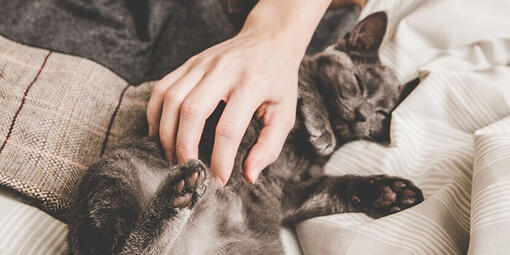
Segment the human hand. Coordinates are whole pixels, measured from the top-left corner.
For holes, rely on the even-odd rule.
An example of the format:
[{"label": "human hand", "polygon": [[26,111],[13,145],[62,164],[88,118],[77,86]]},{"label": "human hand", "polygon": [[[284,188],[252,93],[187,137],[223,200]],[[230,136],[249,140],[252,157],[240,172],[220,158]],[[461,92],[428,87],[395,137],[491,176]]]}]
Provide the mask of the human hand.
[{"label": "human hand", "polygon": [[263,169],[277,159],[287,136],[293,125],[295,117],[297,94],[297,77],[300,62],[312,33],[303,33],[306,39],[294,41],[293,32],[303,32],[296,29],[286,29],[270,26],[261,20],[275,14],[275,1],[261,1],[248,18],[241,32],[233,38],[208,49],[190,59],[184,64],[163,78],[155,87],[147,108],[147,116],[149,124],[149,135],[159,134],[167,159],[182,162],[189,159],[198,157],[198,147],[205,122],[221,100],[225,101],[226,105],[215,131],[215,139],[211,159],[211,169],[213,176],[219,179],[224,186],[230,177],[238,147],[252,116],[256,112],[263,125],[257,141],[250,151],[244,165],[245,175],[252,184]]},{"label": "human hand", "polygon": [[286,50],[270,38],[261,38],[256,35],[241,33],[233,38],[208,49],[193,57],[180,67],[165,77],[155,86],[147,111],[151,135],[159,134],[168,159],[172,160],[176,154],[178,163],[198,156],[198,145],[205,122],[221,100],[227,103],[216,129],[214,145],[211,160],[211,168],[213,175],[219,178],[224,185],[230,176],[238,146],[255,111],[265,127],[261,131],[257,143],[251,150],[245,162],[246,175],[249,181],[254,182],[260,171],[275,160],[280,152],[286,137],[294,123],[297,95],[297,82],[298,62],[288,55]]}]

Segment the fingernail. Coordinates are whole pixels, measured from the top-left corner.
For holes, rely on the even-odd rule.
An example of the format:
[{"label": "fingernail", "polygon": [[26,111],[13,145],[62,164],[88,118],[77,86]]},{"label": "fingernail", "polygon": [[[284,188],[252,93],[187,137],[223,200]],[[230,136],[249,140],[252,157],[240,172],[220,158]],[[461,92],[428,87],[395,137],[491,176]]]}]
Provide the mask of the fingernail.
[{"label": "fingernail", "polygon": [[212,180],[217,184],[214,185],[218,185],[220,187],[224,187],[224,184],[221,178],[217,176],[213,176]]},{"label": "fingernail", "polygon": [[255,183],[258,178],[259,172],[260,172],[258,167],[254,167],[250,172],[249,177],[249,181],[251,184],[255,184]]},{"label": "fingernail", "polygon": [[229,180],[229,177],[231,176],[227,176],[223,175],[224,176],[219,176],[219,179],[221,183],[222,187],[226,186]]},{"label": "fingernail", "polygon": [[213,180],[218,183],[220,187],[224,187],[226,184],[226,182],[224,182],[223,178],[222,178],[219,176],[213,175]]}]

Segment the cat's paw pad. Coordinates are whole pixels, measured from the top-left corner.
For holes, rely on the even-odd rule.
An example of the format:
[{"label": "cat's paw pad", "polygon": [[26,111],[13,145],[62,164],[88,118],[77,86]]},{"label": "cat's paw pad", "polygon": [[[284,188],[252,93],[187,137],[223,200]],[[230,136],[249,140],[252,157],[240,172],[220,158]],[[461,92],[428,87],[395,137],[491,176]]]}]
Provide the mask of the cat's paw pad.
[{"label": "cat's paw pad", "polygon": [[189,207],[197,198],[201,193],[204,188],[204,183],[206,179],[206,168],[200,161],[196,160],[190,160],[178,166],[180,168],[181,172],[180,176],[173,183],[173,197],[171,201],[172,206],[178,208],[182,208]]},{"label": "cat's paw pad", "polygon": [[353,189],[351,200],[354,206],[359,206],[371,216],[378,217],[398,212],[418,204],[424,200],[421,190],[410,181],[402,178],[394,177],[390,177],[382,175],[367,177],[366,179],[358,183]]}]

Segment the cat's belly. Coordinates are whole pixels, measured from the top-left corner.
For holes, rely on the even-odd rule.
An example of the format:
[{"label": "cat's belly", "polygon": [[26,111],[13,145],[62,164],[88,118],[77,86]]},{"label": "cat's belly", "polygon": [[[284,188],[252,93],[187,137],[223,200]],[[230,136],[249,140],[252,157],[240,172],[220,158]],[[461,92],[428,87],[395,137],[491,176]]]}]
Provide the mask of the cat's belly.
[{"label": "cat's belly", "polygon": [[237,196],[223,192],[220,198],[216,192],[208,191],[194,209],[194,211],[187,221],[178,237],[167,250],[167,254],[229,254],[233,252],[233,249],[237,249],[244,244],[256,242],[256,238],[252,237],[246,223],[241,199]]},{"label": "cat's belly", "polygon": [[129,159],[134,166],[134,171],[136,171],[136,174],[140,183],[140,192],[142,196],[142,205],[143,207],[147,206],[151,198],[154,197],[157,191],[161,184],[169,174],[169,168],[165,166],[156,167],[154,166],[148,166],[145,161],[135,157]]}]

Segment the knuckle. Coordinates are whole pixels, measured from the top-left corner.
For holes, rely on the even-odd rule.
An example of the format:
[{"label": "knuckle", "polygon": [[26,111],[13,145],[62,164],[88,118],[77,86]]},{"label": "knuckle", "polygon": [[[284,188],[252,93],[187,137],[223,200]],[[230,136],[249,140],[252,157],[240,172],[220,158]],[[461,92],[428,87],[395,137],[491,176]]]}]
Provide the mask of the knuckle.
[{"label": "knuckle", "polygon": [[235,65],[235,57],[233,53],[225,53],[214,57],[214,58],[212,62],[215,68],[220,70],[224,70]]},{"label": "knuckle", "polygon": [[247,83],[258,83],[263,82],[259,79],[261,79],[262,75],[260,75],[260,71],[256,68],[250,67],[246,67],[242,72],[242,79]]},{"label": "knuckle", "polygon": [[254,72],[243,72],[240,78],[240,82],[238,86],[239,90],[243,91],[246,94],[248,94],[253,98],[261,99],[266,97],[271,93],[268,93],[268,90],[262,88],[266,85],[271,83],[266,82],[260,75],[258,75]]},{"label": "knuckle", "polygon": [[230,55],[226,54],[221,54],[223,55],[219,55],[214,58],[214,61],[213,61],[216,66],[224,66],[228,61],[229,63],[230,57],[231,59]]},{"label": "knuckle", "polygon": [[164,84],[160,82],[156,84],[153,89],[152,94],[155,95],[159,96],[164,94],[166,92],[167,88],[165,88]]},{"label": "knuckle", "polygon": [[183,102],[181,108],[181,117],[187,119],[194,118],[199,117],[202,111],[197,103],[194,102],[194,100],[188,99]]},{"label": "knuckle", "polygon": [[218,125],[216,129],[216,136],[217,136],[230,139],[239,137],[240,129],[238,124],[232,121],[223,121],[218,124]]},{"label": "knuckle", "polygon": [[240,77],[240,81],[238,87],[238,89],[248,96],[249,94],[251,98],[259,98],[259,99],[266,96],[267,95],[266,91],[262,90],[261,89],[261,85],[264,84],[264,83],[263,79],[259,76],[254,74],[243,72]]},{"label": "knuckle", "polygon": [[178,93],[177,93],[174,91],[169,90],[165,95],[164,99],[165,103],[178,104],[183,100],[183,97]]},{"label": "knuckle", "polygon": [[189,58],[184,64],[185,65],[191,65],[196,62],[199,62],[200,60],[200,54],[196,54],[198,55],[195,55]]}]

